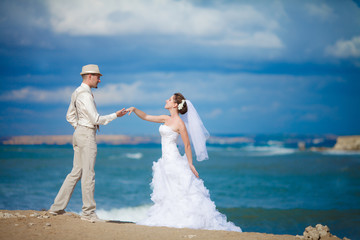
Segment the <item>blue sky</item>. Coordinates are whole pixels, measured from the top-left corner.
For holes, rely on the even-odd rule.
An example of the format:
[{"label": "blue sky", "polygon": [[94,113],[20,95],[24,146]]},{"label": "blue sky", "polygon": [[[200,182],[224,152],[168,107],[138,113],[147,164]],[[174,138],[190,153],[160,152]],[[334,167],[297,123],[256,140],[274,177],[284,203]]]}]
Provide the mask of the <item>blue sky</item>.
[{"label": "blue sky", "polygon": [[[194,103],[211,134],[293,133],[308,134],[360,134],[360,2],[346,0],[340,1],[233,1],[139,0],[117,1],[113,0],[13,1],[2,0],[0,4],[0,67],[2,74],[2,87],[0,91],[1,113],[1,129],[0,136],[72,134],[73,128],[64,120],[72,91],[81,83],[80,72],[83,65],[91,63],[98,64],[103,75],[99,88],[94,91],[99,114],[108,114],[123,107],[135,106],[151,114],[168,114],[163,108],[166,99],[175,92],[181,92]],[[101,134],[127,134],[140,135],[157,134],[158,125],[144,122],[133,116],[118,119],[101,129]]]}]

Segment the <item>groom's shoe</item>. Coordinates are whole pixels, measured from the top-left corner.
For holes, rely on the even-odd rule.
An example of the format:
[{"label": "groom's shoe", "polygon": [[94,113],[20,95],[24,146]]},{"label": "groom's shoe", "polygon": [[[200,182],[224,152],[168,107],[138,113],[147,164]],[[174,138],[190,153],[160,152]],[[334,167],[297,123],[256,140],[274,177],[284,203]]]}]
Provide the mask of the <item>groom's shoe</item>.
[{"label": "groom's shoe", "polygon": [[93,213],[89,215],[83,215],[81,216],[81,220],[83,220],[88,221],[93,223],[98,222],[104,222],[106,221],[99,218],[98,217],[96,214],[97,213]]},{"label": "groom's shoe", "polygon": [[60,215],[67,213],[63,210],[60,210],[56,211],[49,210],[48,213],[54,216],[59,215]]}]

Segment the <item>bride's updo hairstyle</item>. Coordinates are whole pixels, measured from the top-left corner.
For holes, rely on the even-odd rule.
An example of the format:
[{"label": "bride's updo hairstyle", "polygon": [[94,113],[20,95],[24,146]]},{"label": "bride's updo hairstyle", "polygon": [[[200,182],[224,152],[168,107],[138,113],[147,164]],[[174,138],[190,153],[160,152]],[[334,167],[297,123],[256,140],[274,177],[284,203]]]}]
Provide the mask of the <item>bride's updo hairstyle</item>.
[{"label": "bride's updo hairstyle", "polygon": [[187,104],[185,100],[186,100],[184,96],[180,93],[175,93],[174,96],[174,100],[178,105],[182,105],[181,104],[184,99],[184,102],[181,109],[179,111],[180,114],[184,114],[188,111],[187,106]]}]

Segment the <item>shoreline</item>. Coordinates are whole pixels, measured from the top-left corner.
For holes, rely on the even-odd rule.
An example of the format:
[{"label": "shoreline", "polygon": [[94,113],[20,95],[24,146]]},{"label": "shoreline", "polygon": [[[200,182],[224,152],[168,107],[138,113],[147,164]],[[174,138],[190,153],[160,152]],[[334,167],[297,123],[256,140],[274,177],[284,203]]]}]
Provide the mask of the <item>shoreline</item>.
[{"label": "shoreline", "polygon": [[[69,212],[62,215],[54,216],[50,215],[47,211],[21,210],[0,210],[0,239],[36,239],[40,240],[45,239],[61,240],[66,239],[113,239],[136,240],[148,239],[149,240],[159,240],[172,239],[176,240],[193,239],[200,240],[204,239],[249,240],[300,240],[301,236],[285,235],[280,235],[252,232],[235,232],[212,230],[201,230],[181,228],[153,227],[138,225],[129,222],[111,221],[93,223],[81,220],[79,215]],[[320,238],[331,240],[340,239],[335,236]]]}]

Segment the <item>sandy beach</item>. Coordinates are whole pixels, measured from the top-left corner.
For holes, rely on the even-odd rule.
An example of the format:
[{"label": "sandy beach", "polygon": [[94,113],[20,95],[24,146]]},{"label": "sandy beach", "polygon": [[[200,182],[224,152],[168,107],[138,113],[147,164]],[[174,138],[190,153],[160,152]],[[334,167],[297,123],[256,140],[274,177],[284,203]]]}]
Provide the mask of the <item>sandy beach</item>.
[{"label": "sandy beach", "polygon": [[[246,232],[242,233],[234,232],[205,230],[182,229],[162,227],[150,227],[137,225],[133,223],[116,221],[100,222],[93,223],[81,220],[79,215],[72,213],[65,213],[64,215],[52,216],[45,211],[22,210],[16,211],[0,210],[0,239],[35,239],[39,240],[44,239],[62,240],[67,239],[114,239],[137,240],[147,239],[150,240],[173,239],[175,240],[194,239],[198,240],[203,239],[212,239],[263,240],[283,240],[288,239],[299,240],[300,238],[290,235],[277,235],[271,234]],[[333,236],[325,238],[320,239],[340,239]]]}]

